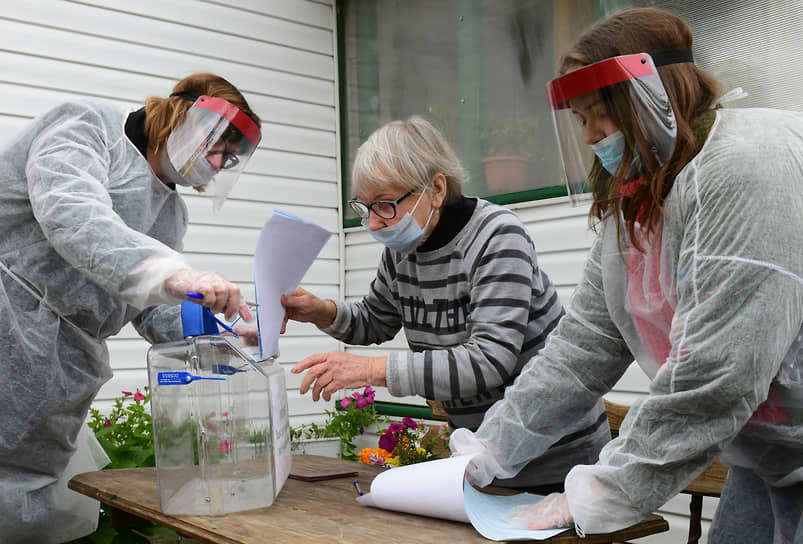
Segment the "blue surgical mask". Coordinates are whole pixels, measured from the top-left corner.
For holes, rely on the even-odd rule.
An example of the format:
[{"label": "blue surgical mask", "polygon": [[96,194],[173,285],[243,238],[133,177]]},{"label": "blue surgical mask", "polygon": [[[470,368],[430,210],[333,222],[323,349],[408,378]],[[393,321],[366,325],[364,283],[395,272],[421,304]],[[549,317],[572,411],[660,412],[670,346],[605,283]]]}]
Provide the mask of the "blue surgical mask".
[{"label": "blue surgical mask", "polygon": [[[615,175],[623,156],[625,144],[625,137],[621,131],[617,131],[596,143],[591,145],[594,152],[601,161],[603,166],[611,175]],[[639,172],[641,163],[638,149],[635,149],[629,170],[626,175],[627,178],[635,177]]]},{"label": "blue surgical mask", "polygon": [[591,146],[594,152],[601,162],[603,167],[612,175],[614,175],[622,159],[625,145],[625,139],[624,135],[621,131],[617,131],[604,138]]},{"label": "blue surgical mask", "polygon": [[[390,249],[406,254],[412,252],[420,243],[428,226],[435,209],[431,211],[423,228],[419,226],[412,215],[420,201],[424,193],[422,192],[412,210],[406,213],[397,223],[375,230],[369,230],[369,232],[374,239]],[[368,228],[368,218],[362,218],[362,225]]]}]

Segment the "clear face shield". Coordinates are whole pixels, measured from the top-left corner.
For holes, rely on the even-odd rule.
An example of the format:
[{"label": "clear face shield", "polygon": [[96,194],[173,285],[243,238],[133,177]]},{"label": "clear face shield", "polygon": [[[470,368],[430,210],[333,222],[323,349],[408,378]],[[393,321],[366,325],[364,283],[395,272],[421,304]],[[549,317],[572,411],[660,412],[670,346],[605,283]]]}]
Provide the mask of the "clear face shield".
[{"label": "clear face shield", "polygon": [[566,177],[567,189],[573,206],[590,199],[591,184],[589,178],[595,159],[595,155],[589,144],[597,143],[586,139],[588,116],[576,115],[576,111],[592,112],[602,102],[601,90],[614,85],[619,85],[636,112],[638,123],[658,164],[662,164],[670,158],[674,149],[676,137],[676,122],[674,112],[655,65],[683,62],[692,62],[690,50],[678,50],[651,56],[645,53],[617,56],[577,69],[551,81],[546,86]]},{"label": "clear face shield", "polygon": [[180,185],[209,188],[213,196],[213,210],[218,211],[229,194],[261,139],[260,127],[247,115],[231,103],[221,98],[200,95],[187,111],[183,122],[169,135],[161,161],[162,171],[169,181]]}]

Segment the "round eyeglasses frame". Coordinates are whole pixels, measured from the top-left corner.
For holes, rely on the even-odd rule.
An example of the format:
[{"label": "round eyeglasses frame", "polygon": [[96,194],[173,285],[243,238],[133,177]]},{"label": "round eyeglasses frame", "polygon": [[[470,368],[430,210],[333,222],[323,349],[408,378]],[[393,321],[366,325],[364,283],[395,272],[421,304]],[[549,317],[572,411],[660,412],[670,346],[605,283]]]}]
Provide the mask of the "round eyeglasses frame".
[{"label": "round eyeglasses frame", "polygon": [[397,214],[397,205],[414,192],[412,189],[396,200],[378,200],[368,204],[354,198],[348,201],[349,206],[356,215],[363,219],[367,219],[371,211],[380,218],[390,220],[395,218]]}]

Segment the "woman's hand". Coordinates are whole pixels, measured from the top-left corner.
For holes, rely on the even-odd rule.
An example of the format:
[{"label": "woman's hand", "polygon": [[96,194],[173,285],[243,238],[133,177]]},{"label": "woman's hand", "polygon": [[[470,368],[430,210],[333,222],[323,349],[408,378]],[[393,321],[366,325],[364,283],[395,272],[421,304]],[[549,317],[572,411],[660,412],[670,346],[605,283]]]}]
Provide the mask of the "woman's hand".
[{"label": "woman's hand", "polygon": [[281,302],[286,311],[284,319],[280,333],[284,333],[286,329],[286,324],[289,319],[301,322],[310,322],[321,328],[325,328],[331,325],[337,313],[337,308],[334,302],[330,300],[324,300],[314,295],[299,287],[292,295],[282,295]]},{"label": "woman's hand", "polygon": [[246,325],[242,325],[235,328],[235,332],[239,335],[245,345],[252,346],[258,345],[258,328],[253,326]]},{"label": "woman's hand", "polygon": [[535,530],[566,527],[571,527],[574,520],[569,508],[567,497],[565,493],[551,493],[536,504],[521,505],[513,508],[505,515],[504,519],[516,525],[526,529]]},{"label": "woman's hand", "polygon": [[327,353],[313,355],[306,358],[293,367],[290,371],[296,374],[308,370],[301,384],[300,393],[304,394],[312,387],[313,400],[318,401],[321,396],[327,401],[331,400],[331,395],[339,390],[360,388],[368,385],[375,386],[386,386],[386,357],[369,357],[353,355],[342,352],[336,351]]},{"label": "woman's hand", "polygon": [[176,272],[164,281],[164,286],[168,293],[177,298],[187,300],[187,293],[199,293],[204,297],[196,302],[209,308],[213,314],[223,313],[228,320],[232,320],[235,315],[239,314],[245,321],[250,321],[252,317],[238,287],[217,273],[190,269],[183,269]]}]

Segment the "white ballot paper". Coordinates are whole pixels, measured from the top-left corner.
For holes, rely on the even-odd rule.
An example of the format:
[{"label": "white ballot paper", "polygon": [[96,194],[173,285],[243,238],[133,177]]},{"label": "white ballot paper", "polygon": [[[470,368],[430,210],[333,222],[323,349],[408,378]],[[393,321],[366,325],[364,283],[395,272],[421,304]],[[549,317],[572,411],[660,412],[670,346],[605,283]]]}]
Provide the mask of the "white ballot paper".
[{"label": "white ballot paper", "polygon": [[280,301],[281,294],[292,294],[331,235],[329,231],[317,225],[279,210],[275,210],[263,228],[256,246],[254,271],[258,322],[260,358],[264,359],[278,354],[278,341],[285,311]]},{"label": "white ballot paper", "polygon": [[363,505],[420,515],[469,523],[484,537],[494,541],[513,540],[543,540],[563,532],[567,529],[528,530],[505,520],[504,516],[515,506],[538,503],[544,496],[523,493],[507,496],[487,494],[473,488],[464,477],[466,467],[474,455],[463,455],[389,469],[379,474],[372,482],[370,492],[355,499]]}]

